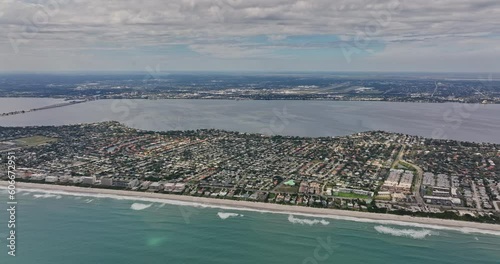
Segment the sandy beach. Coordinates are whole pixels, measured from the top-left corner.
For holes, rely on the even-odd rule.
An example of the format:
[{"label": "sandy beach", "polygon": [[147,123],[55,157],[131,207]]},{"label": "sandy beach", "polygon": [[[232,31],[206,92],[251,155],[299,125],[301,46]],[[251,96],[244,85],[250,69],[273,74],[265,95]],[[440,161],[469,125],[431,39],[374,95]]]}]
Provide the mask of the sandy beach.
[{"label": "sandy beach", "polygon": [[[229,200],[210,198],[155,193],[116,190],[55,185],[28,183],[17,182],[16,185],[16,190],[27,191],[34,191],[47,192],[64,195],[75,195],[79,194],[86,195],[109,195],[109,198],[120,198],[134,200],[171,203],[181,202],[177,204],[186,205],[203,206],[235,210],[242,210],[263,211],[271,213],[290,214],[304,215],[319,218],[339,219],[346,220],[377,223],[440,229],[451,229],[466,232],[490,233],[496,235],[500,235],[500,225],[441,219],[394,215],[330,209],[316,208],[255,202]],[[8,183],[4,181],[0,181],[0,189],[5,189]]]}]

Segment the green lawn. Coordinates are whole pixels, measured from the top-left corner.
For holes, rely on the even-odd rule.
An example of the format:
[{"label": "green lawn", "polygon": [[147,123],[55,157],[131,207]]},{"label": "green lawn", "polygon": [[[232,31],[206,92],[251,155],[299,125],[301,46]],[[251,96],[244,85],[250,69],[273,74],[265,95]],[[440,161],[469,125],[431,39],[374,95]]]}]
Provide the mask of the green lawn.
[{"label": "green lawn", "polygon": [[336,197],[350,198],[357,199],[355,198],[362,199],[366,199],[371,198],[370,196],[357,194],[353,193],[341,193],[339,192],[333,195]]},{"label": "green lawn", "polygon": [[31,136],[33,137],[20,138],[13,141],[21,145],[30,147],[32,146],[36,146],[52,142],[57,141],[57,139],[43,136]]},{"label": "green lawn", "polygon": [[400,169],[409,170],[415,172],[416,172],[416,168],[409,164],[403,161],[399,161],[393,168]]}]

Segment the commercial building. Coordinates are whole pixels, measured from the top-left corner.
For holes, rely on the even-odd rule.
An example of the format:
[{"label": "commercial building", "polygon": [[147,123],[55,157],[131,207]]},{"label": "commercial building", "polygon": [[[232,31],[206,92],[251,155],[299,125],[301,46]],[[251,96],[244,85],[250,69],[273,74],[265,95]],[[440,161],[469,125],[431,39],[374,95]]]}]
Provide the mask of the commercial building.
[{"label": "commercial building", "polygon": [[50,183],[54,183],[58,181],[58,177],[56,176],[46,176],[45,178],[45,182]]},{"label": "commercial building", "polygon": [[101,180],[101,185],[104,186],[113,186],[113,178],[109,177],[102,177]]},{"label": "commercial building", "polygon": [[81,178],[82,180],[82,184],[87,185],[94,185],[96,181],[96,177],[94,176],[85,176]]},{"label": "commercial building", "polygon": [[414,174],[413,176],[413,172],[409,171],[405,171],[407,172],[404,172],[397,187],[397,190],[401,192],[410,192],[413,180]]}]

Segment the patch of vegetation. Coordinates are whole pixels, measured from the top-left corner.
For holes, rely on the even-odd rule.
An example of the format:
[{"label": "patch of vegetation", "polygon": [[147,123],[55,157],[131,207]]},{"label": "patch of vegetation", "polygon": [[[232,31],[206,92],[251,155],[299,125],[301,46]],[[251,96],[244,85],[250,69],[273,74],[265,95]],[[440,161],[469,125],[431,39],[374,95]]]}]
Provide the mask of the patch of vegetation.
[{"label": "patch of vegetation", "polygon": [[293,193],[297,193],[299,189],[299,186],[296,185],[294,186],[283,185],[279,187],[275,190],[278,192]]},{"label": "patch of vegetation", "polygon": [[403,161],[399,161],[397,165],[395,167],[398,169],[402,169],[411,171],[415,173],[417,172],[416,168],[408,163]]},{"label": "patch of vegetation", "polygon": [[43,145],[41,144],[45,144],[57,141],[57,139],[43,136],[33,136],[31,137],[19,138],[13,141],[20,145],[29,147]]},{"label": "patch of vegetation", "polygon": [[374,197],[374,200],[382,200],[389,201],[391,200],[391,196],[389,195],[378,195]]},{"label": "patch of vegetation", "polygon": [[366,199],[371,198],[370,196],[357,194],[353,193],[345,193],[339,192],[334,194],[335,197],[349,198],[358,199]]}]

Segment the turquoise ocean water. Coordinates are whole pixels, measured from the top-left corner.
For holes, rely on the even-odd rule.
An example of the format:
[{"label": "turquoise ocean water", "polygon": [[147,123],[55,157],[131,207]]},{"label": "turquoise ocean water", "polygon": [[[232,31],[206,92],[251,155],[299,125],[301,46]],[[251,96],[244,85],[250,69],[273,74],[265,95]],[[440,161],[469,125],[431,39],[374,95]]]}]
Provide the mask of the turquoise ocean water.
[{"label": "turquoise ocean water", "polygon": [[[166,204],[159,202],[122,200],[109,198],[47,194],[36,192],[22,192],[18,194],[17,223],[17,257],[7,256],[7,226],[8,216],[6,210],[0,210],[0,219],[6,223],[1,225],[0,232],[4,246],[0,256],[0,263],[26,264],[111,263],[302,263],[447,263],[453,264],[466,263],[500,263],[500,235],[469,233],[457,231],[361,222],[279,214]],[[0,190],[0,200],[8,201],[4,190]]]}]

